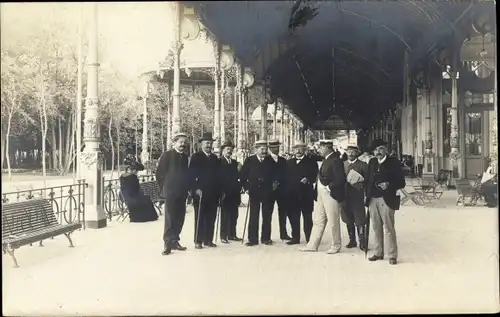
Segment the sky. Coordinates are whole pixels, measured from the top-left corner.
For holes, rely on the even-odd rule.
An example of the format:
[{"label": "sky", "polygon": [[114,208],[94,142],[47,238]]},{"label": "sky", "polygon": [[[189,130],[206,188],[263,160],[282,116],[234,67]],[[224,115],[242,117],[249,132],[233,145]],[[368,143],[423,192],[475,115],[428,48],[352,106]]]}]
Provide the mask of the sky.
[{"label": "sky", "polygon": [[[98,28],[100,45],[104,45],[104,49],[99,52],[99,59],[101,64],[111,65],[125,75],[130,76],[137,76],[143,72],[155,69],[159,61],[163,60],[171,46],[173,38],[171,2],[116,2],[114,3],[98,3],[98,10],[99,21]],[[54,20],[60,21],[67,28],[67,32],[74,35],[75,44],[77,40],[77,30],[80,12],[84,12],[85,22],[90,3],[1,3],[1,22],[2,42],[9,40],[9,35],[14,35],[22,27],[23,32]],[[192,44],[187,45],[183,55],[189,59],[190,52],[200,52],[206,56],[201,59],[210,59],[211,53],[207,55],[206,50],[210,51],[210,46],[205,43],[201,43],[201,50],[198,43],[194,49],[189,48]]]}]

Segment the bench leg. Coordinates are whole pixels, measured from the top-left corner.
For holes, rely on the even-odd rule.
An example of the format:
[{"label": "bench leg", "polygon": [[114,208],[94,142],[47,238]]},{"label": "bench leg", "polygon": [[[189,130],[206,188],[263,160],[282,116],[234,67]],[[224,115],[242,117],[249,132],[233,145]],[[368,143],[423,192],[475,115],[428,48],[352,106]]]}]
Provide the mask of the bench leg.
[{"label": "bench leg", "polygon": [[12,257],[14,265],[14,268],[18,268],[19,266],[16,258],[14,254],[15,249],[14,249],[7,247],[8,248],[4,249],[4,252],[6,252]]},{"label": "bench leg", "polygon": [[71,233],[66,233],[64,234],[69,241],[70,245],[68,246],[72,248],[73,247],[74,247],[72,240],[70,236]]},{"label": "bench leg", "polygon": [[43,244],[43,240],[39,242],[39,247],[43,247],[44,245]]}]

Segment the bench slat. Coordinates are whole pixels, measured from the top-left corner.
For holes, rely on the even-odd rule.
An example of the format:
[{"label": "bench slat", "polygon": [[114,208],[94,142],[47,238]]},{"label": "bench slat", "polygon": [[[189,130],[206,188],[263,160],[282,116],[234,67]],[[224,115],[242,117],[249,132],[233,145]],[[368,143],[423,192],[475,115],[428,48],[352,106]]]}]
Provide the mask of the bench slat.
[{"label": "bench slat", "polygon": [[61,225],[57,225],[51,226],[41,230],[35,231],[20,235],[16,237],[10,237],[2,241],[3,244],[9,244],[13,249],[39,241],[43,240],[80,229],[82,225],[78,223],[73,224]]}]

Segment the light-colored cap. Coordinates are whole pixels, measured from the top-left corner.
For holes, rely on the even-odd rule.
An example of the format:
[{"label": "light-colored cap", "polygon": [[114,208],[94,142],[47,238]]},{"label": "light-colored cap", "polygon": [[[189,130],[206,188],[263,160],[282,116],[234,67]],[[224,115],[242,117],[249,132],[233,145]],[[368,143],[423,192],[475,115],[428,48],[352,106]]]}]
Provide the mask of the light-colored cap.
[{"label": "light-colored cap", "polygon": [[259,140],[255,142],[254,145],[255,147],[268,146],[268,142],[265,140]]},{"label": "light-colored cap", "polygon": [[188,135],[184,133],[177,133],[173,135],[172,140],[175,141],[181,137],[189,138],[188,137]]}]

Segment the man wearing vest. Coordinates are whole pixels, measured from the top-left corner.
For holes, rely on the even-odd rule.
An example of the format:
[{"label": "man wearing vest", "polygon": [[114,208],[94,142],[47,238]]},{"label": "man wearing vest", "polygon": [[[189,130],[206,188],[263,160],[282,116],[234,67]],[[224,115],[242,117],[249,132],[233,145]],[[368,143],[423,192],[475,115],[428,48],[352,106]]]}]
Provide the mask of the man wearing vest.
[{"label": "man wearing vest", "polygon": [[318,166],[316,160],[305,154],[307,145],[302,143],[294,145],[295,154],[295,158],[288,160],[286,173],[287,175],[287,185],[288,209],[292,230],[292,239],[286,243],[292,245],[300,243],[300,219],[302,214],[303,220],[303,226],[306,242],[309,242],[312,228],[312,217],[315,195],[314,184],[316,181],[318,173]]},{"label": "man wearing vest", "polygon": [[317,202],[315,210],[313,212],[313,226],[310,239],[306,247],[299,250],[307,252],[313,252],[317,251],[322,239],[327,223],[331,226],[329,229],[332,239],[331,245],[326,254],[335,254],[340,252],[341,248],[340,214],[341,210],[341,204],[345,197],[345,192],[346,178],[343,163],[333,152],[333,142],[325,140],[320,142],[320,146],[319,150],[324,159],[321,166],[316,187],[317,191]]},{"label": "man wearing vest", "polygon": [[241,183],[244,189],[248,191],[250,207],[249,205],[248,239],[247,246],[254,246],[259,244],[258,236],[259,218],[261,212],[262,218],[261,243],[268,245],[272,245],[271,234],[271,221],[273,205],[273,200],[272,193],[277,187],[277,180],[275,176],[275,163],[271,157],[267,155],[267,141],[264,140],[255,142],[255,155],[248,156],[243,165],[240,174]]},{"label": "man wearing vest", "polygon": [[405,180],[402,168],[397,158],[389,157],[386,146],[386,142],[380,139],[375,139],[372,144],[375,157],[371,159],[368,165],[368,179],[366,183],[366,197],[365,206],[369,207],[370,217],[374,233],[375,251],[373,256],[369,258],[370,262],[384,259],[384,226],[386,234],[389,263],[393,265],[397,264],[398,251],[394,217],[395,217],[395,210],[399,210],[400,204],[400,198],[397,194],[397,191],[405,187]]}]

